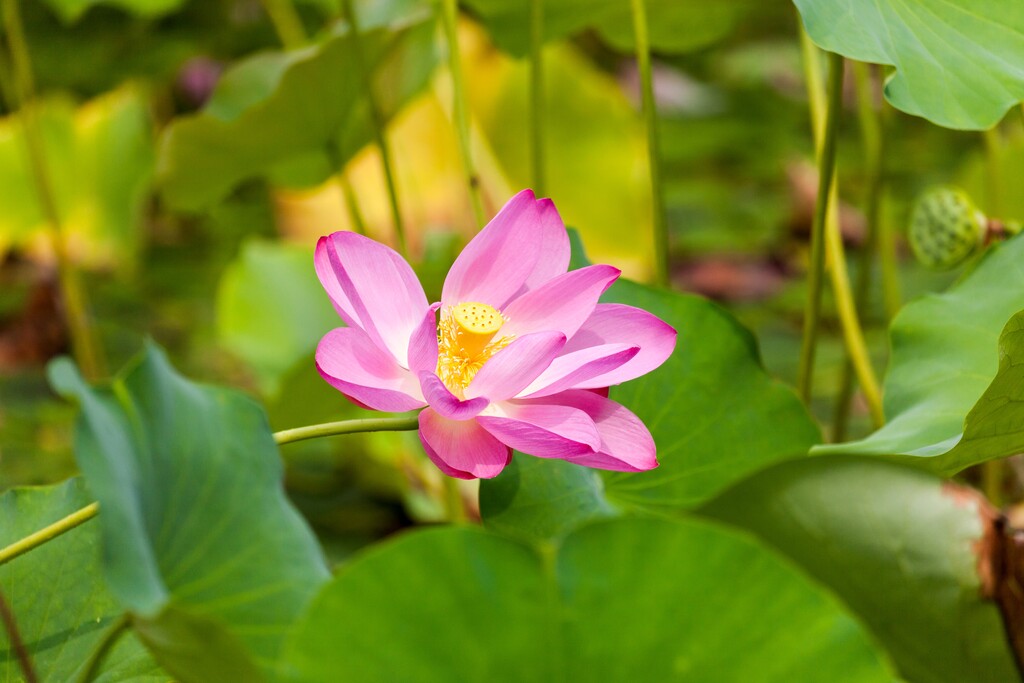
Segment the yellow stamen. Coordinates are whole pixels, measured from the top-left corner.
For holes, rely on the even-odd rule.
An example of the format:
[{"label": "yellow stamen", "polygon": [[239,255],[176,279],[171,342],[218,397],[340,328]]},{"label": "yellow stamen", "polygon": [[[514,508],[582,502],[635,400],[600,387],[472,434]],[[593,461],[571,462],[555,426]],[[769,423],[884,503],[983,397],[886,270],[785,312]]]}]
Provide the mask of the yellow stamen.
[{"label": "yellow stamen", "polygon": [[469,385],[475,375],[492,356],[511,342],[512,336],[495,337],[506,321],[503,315],[492,306],[477,302],[468,302],[449,307],[442,311],[438,328],[439,350],[437,373],[448,388],[456,395],[462,397],[464,389]]},{"label": "yellow stamen", "polygon": [[452,309],[452,316],[458,328],[459,342],[464,353],[471,357],[479,355],[505,322],[501,314],[494,307],[482,303],[471,302],[459,304]]}]

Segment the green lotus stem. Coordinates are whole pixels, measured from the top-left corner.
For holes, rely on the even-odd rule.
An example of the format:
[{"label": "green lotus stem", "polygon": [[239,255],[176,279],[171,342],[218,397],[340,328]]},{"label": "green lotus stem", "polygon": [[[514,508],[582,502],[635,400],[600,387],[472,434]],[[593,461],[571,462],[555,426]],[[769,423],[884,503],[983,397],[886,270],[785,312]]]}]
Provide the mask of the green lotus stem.
[{"label": "green lotus stem", "polygon": [[825,131],[819,154],[819,179],[816,203],[811,232],[811,257],[808,278],[808,291],[798,375],[798,389],[803,400],[809,404],[812,396],[813,370],[819,324],[825,260],[826,219],[834,174],[839,121],[841,112],[841,92],[843,76],[843,59],[841,55],[829,53],[829,96]]},{"label": "green lotus stem", "polygon": [[462,495],[459,485],[459,480],[452,477],[444,476],[443,479],[447,508],[449,519],[452,523],[465,523],[468,519]]},{"label": "green lotus stem", "polygon": [[337,183],[343,195],[343,201],[351,224],[354,231],[361,235],[367,235],[366,223],[355,191],[345,172],[345,165],[339,153],[339,146],[335,142],[326,144],[324,151],[327,157]]},{"label": "green lotus stem", "polygon": [[90,520],[99,513],[99,503],[92,503],[52,524],[0,550],[0,566],[56,538]]},{"label": "green lotus stem", "polygon": [[14,615],[2,593],[0,593],[0,619],[8,636],[8,641],[22,671],[26,683],[35,683],[39,680],[34,668],[31,658],[22,638]]},{"label": "green lotus stem", "polygon": [[[282,445],[310,439],[353,433],[391,431],[410,431],[418,429],[418,415],[407,416],[357,419],[305,426],[277,432],[272,435],[276,443]],[[94,502],[50,525],[0,550],[0,566],[68,532],[96,516],[99,512],[99,504]]]},{"label": "green lotus stem", "polygon": [[985,149],[985,163],[987,179],[986,206],[987,211],[990,215],[1002,216],[1004,212],[1003,202],[1004,194],[1004,187],[1002,167],[1002,142],[998,123],[991,128],[982,132]]},{"label": "green lotus stem", "polygon": [[[858,116],[865,155],[865,163],[867,178],[867,192],[864,209],[866,218],[867,232],[866,240],[860,253],[860,263],[854,290],[855,306],[859,316],[864,317],[870,293],[873,264],[880,249],[879,228],[882,185],[883,138],[881,114],[874,105],[870,68],[866,63],[854,61],[852,65],[855,79],[858,107]],[[847,359],[844,364],[833,422],[833,441],[840,442],[845,439],[854,387],[854,365]]]},{"label": "green lotus stem", "polygon": [[462,68],[458,35],[458,9],[457,0],[443,0],[442,15],[448,50],[449,69],[452,83],[452,114],[465,173],[474,217],[478,227],[482,227],[486,221],[481,194],[481,181],[473,158],[472,151],[464,74]]},{"label": "green lotus stem", "polygon": [[387,139],[385,119],[374,91],[372,75],[368,72],[363,50],[362,39],[357,16],[354,10],[352,0],[343,0],[343,9],[351,30],[355,67],[364,79],[365,92],[369,106],[374,136],[381,156],[382,164],[396,236],[398,251],[408,260],[408,254],[404,224],[400,209],[390,146]]},{"label": "green lotus stem", "polygon": [[131,624],[129,614],[122,614],[110,626],[94,649],[77,679],[77,683],[90,683],[96,678],[107,655],[114,646],[129,628]]},{"label": "green lotus stem", "polygon": [[[828,191],[828,206],[824,208],[824,248],[831,267],[829,273],[847,354],[851,361],[875,425],[880,427],[884,422],[880,388],[872,367],[851,292],[840,230],[838,196],[837,188],[833,185]],[[828,120],[840,115],[841,92],[828,91],[829,101],[826,106],[826,96],[819,79],[817,49],[801,26],[800,31],[805,77],[807,83],[815,140],[820,163],[823,159],[828,135]],[[809,360],[801,355],[801,368],[810,360],[806,380],[809,384],[813,370],[813,342]],[[841,86],[842,74],[832,73],[837,68],[841,69],[843,63],[836,65],[834,58],[830,63],[830,83],[838,77]],[[824,189],[819,186],[819,198]],[[818,208],[823,208],[819,200]]]},{"label": "green lotus stem", "polygon": [[354,230],[359,234],[365,236],[367,235],[366,223],[354,190],[343,169],[337,171],[335,175],[338,183],[342,191],[345,204]]},{"label": "green lotus stem", "polygon": [[301,47],[308,39],[300,17],[293,4],[288,0],[262,0],[263,6],[282,44],[289,50]]},{"label": "green lotus stem", "polygon": [[666,288],[669,284],[669,239],[661,172],[659,135],[656,102],[654,97],[651,60],[645,0],[631,0],[637,61],[641,85],[642,108],[647,136],[648,156],[652,198],[652,219],[654,235],[655,273],[655,283]]},{"label": "green lotus stem", "polygon": [[530,20],[530,103],[529,118],[532,155],[532,166],[533,188],[536,194],[542,196],[546,194],[545,132],[545,89],[543,59],[543,0],[529,0]]},{"label": "green lotus stem", "polygon": [[318,424],[280,431],[274,434],[275,441],[280,445],[311,439],[346,434],[365,432],[398,431],[409,431],[418,429],[418,414],[406,417],[365,418]]},{"label": "green lotus stem", "polygon": [[[56,263],[65,316],[70,334],[73,354],[84,375],[89,379],[95,380],[106,374],[104,353],[91,323],[87,298],[78,273],[71,261],[67,251],[62,220],[46,155],[45,146],[34,108],[35,91],[29,47],[24,32],[17,0],[0,0],[2,4],[2,20],[10,56],[10,69],[0,67],[0,87],[11,111],[18,109],[18,118],[23,128],[29,165],[39,204],[48,225]],[[6,60],[0,66],[7,67]]]}]

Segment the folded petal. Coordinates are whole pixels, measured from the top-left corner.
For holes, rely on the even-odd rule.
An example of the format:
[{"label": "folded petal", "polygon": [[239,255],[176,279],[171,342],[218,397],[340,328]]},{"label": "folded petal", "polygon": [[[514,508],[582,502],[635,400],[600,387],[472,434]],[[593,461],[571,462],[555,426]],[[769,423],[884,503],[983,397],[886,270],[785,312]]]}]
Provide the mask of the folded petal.
[{"label": "folded petal", "polygon": [[409,341],[408,358],[408,367],[417,376],[424,371],[434,372],[437,366],[438,358],[438,345],[436,312],[441,305],[437,302],[429,307],[420,323],[413,331]]},{"label": "folded petal", "polygon": [[623,344],[607,344],[583,349],[556,357],[548,368],[520,393],[516,398],[536,398],[552,395],[562,391],[587,385],[596,377],[602,377],[619,368],[634,358],[640,351],[640,347]]},{"label": "folded petal", "polygon": [[570,457],[566,459],[577,464],[603,469],[628,472],[645,471],[657,467],[656,450],[653,438],[641,420],[623,406],[591,391],[565,391],[547,400],[582,410],[593,419],[602,441],[596,453]]},{"label": "folded petal", "polygon": [[465,479],[496,477],[512,459],[511,449],[492,436],[474,420],[458,421],[447,419],[428,407],[419,414],[419,437],[428,456],[436,466],[449,476]]},{"label": "folded petal", "polygon": [[475,376],[464,392],[467,398],[485,396],[493,402],[512,398],[528,385],[548,367],[564,345],[566,337],[559,332],[540,332],[526,335],[515,340],[488,360]]},{"label": "folded petal", "polygon": [[318,345],[315,358],[318,371],[325,380],[352,400],[372,409],[388,412],[402,412],[425,406],[418,381],[410,372],[399,366],[393,357],[374,343],[367,334],[357,327],[335,329],[325,335]]},{"label": "folded petal", "polygon": [[672,353],[675,347],[677,335],[676,330],[656,316],[643,310],[630,306],[618,304],[598,304],[591,315],[568,341],[562,352],[563,357],[585,349],[603,345],[626,344],[639,347],[640,351],[628,362],[607,372],[577,383],[574,388],[601,388],[621,383],[645,374],[659,367]]},{"label": "folded petal", "polygon": [[595,265],[562,274],[513,300],[502,312],[508,320],[502,328],[502,334],[521,335],[532,332],[556,330],[571,338],[594,311],[600,297],[622,272],[618,269],[607,265]]},{"label": "folded petal", "polygon": [[463,400],[459,399],[448,389],[437,375],[429,371],[421,371],[419,375],[420,385],[425,399],[430,406],[443,417],[454,420],[466,420],[477,416],[489,403],[488,399],[481,397]]},{"label": "folded petal", "polygon": [[448,274],[443,287],[442,302],[446,306],[469,302],[480,302],[501,309],[516,296],[566,271],[569,263],[570,249],[566,230],[551,200],[536,200],[532,191],[523,190],[512,198],[459,255]]},{"label": "folded petal", "polygon": [[337,232],[318,240],[315,258],[315,267],[320,280],[339,314],[348,325],[361,328],[380,348],[385,349],[404,367],[408,367],[408,350],[410,337],[413,331],[421,322],[428,305],[424,292],[409,264],[392,249],[366,237],[350,232]]},{"label": "folded petal", "polygon": [[546,458],[565,458],[593,453],[599,449],[601,440],[595,424],[588,414],[577,408],[540,401],[507,401],[500,404],[493,404],[486,413],[477,417],[477,422],[492,435],[512,448],[534,456]]}]

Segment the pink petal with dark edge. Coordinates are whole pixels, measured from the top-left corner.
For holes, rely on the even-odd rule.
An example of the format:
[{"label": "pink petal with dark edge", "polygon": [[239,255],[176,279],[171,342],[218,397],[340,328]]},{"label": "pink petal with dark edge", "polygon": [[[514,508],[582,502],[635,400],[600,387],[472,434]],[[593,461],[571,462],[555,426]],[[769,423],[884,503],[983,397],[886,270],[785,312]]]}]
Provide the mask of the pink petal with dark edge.
[{"label": "pink petal with dark edge", "polygon": [[448,274],[443,287],[442,302],[446,306],[469,302],[485,303],[500,310],[515,297],[565,272],[569,265],[570,249],[567,232],[551,200],[536,200],[531,190],[524,190],[515,195],[459,255]]},{"label": "pink petal with dark edge", "polygon": [[565,336],[558,332],[539,332],[521,337],[513,341],[486,362],[466,389],[465,394],[467,398],[485,396],[492,401],[500,401],[513,397],[529,384],[547,368],[558,354],[565,342]]},{"label": "pink petal with dark edge", "polygon": [[618,269],[607,265],[595,265],[562,274],[512,301],[502,312],[509,319],[500,333],[519,336],[533,332],[553,330],[562,332],[568,338],[572,337],[594,311],[600,297],[622,272]]},{"label": "pink petal with dark edge", "polygon": [[498,475],[511,460],[512,450],[494,438],[474,420],[456,421],[447,419],[428,407],[419,414],[419,437],[428,456],[435,465],[447,475],[461,479],[490,478]]},{"label": "pink petal with dark edge", "polygon": [[428,304],[422,288],[410,266],[398,253],[386,246],[366,237],[350,232],[337,232],[319,239],[314,260],[317,274],[340,316],[349,326],[361,328],[381,349],[385,349],[404,367],[408,367],[409,341],[414,329],[421,323]]},{"label": "pink petal with dark edge", "polygon": [[316,366],[322,377],[329,383],[344,394],[360,404],[373,409],[388,412],[402,412],[425,406],[418,381],[410,372],[399,366],[393,357],[374,343],[367,334],[357,327],[333,329],[321,339],[316,351]]},{"label": "pink petal with dark edge", "polygon": [[584,411],[566,406],[535,401],[509,401],[493,406],[485,415],[477,416],[477,422],[502,442],[515,449],[534,456],[546,458],[565,458],[593,453],[600,447],[601,439],[593,420]]}]

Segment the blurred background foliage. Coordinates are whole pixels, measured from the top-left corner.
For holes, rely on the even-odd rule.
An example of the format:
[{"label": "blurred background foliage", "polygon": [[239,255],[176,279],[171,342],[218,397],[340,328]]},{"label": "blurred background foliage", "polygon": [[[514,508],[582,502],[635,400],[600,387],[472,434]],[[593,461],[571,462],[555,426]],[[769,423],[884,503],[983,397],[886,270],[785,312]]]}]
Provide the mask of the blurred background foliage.
[{"label": "blurred background foliage", "polygon": [[[362,413],[318,378],[311,357],[320,336],[338,323],[310,265],[317,236],[363,223],[371,237],[394,241],[393,225],[361,77],[349,67],[359,48],[370,65],[394,160],[401,210],[415,264],[429,295],[436,299],[449,264],[476,229],[451,120],[451,78],[434,5],[426,0],[362,0],[355,3],[363,40],[357,49],[335,0],[307,0],[296,4],[309,47],[283,52],[267,5],[255,0],[47,0],[21,3],[39,97],[34,106],[72,259],[82,270],[110,367],[121,367],[147,335],[163,345],[185,375],[244,388],[265,403],[275,430]],[[810,225],[816,189],[812,138],[797,35],[798,15],[792,4],[735,0],[688,4],[651,1],[654,66],[675,288],[717,299],[755,332],[768,372],[790,384],[796,379]],[[612,263],[640,282],[652,277],[650,188],[629,17],[618,3],[562,2],[545,26],[548,189],[567,224],[577,228],[592,261]],[[53,256],[26,162],[19,124],[5,109],[0,124],[0,487],[57,482],[75,471],[70,452],[73,410],[51,393],[42,371],[46,361],[69,347],[54,301]],[[287,487],[336,558],[411,522],[442,519],[442,481],[421,455],[415,434],[373,434],[320,440],[288,449]],[[1024,174],[1024,124],[1015,111],[994,131],[1000,145],[988,154],[982,134],[944,129],[881,103],[882,69],[871,72],[885,124],[883,221],[896,236],[900,303],[951,284],[958,273],[929,273],[910,259],[903,237],[910,207],[919,191],[936,183],[960,183],[989,215],[1024,220],[1024,196],[997,180]],[[522,1],[469,0],[458,28],[467,85],[472,143],[487,216],[532,179],[527,136],[528,89]],[[839,152],[842,233],[854,268],[865,237],[866,164],[850,86]],[[813,408],[829,434],[831,402],[844,362],[838,324],[827,296]],[[886,367],[889,308],[881,290],[873,290],[863,319],[875,367]],[[851,435],[864,437],[870,428],[866,407],[855,399]]]}]

